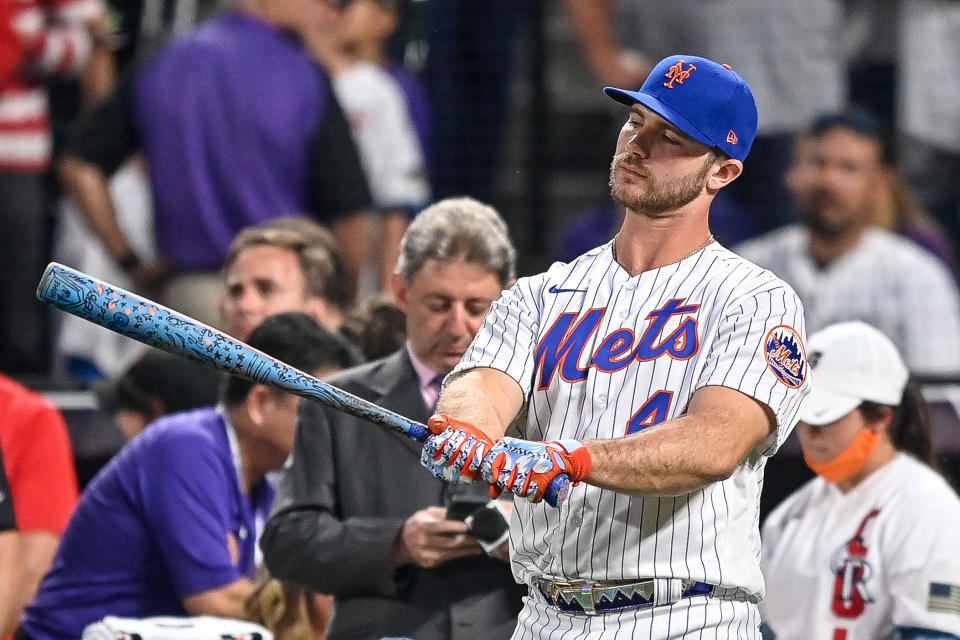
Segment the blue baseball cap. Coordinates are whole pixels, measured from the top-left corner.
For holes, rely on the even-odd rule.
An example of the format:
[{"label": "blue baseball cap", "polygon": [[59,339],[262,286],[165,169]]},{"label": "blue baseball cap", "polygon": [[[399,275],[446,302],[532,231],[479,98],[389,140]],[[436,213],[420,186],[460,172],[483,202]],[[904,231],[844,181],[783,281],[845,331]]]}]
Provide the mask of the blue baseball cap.
[{"label": "blue baseball cap", "polygon": [[702,57],[687,55],[674,55],[659,61],[638,92],[606,86],[603,92],[624,105],[642,104],[650,109],[692,138],[705,144],[719,149],[731,157],[743,161],[748,154],[757,132],[758,110],[751,90],[743,78],[728,65],[720,64]]}]

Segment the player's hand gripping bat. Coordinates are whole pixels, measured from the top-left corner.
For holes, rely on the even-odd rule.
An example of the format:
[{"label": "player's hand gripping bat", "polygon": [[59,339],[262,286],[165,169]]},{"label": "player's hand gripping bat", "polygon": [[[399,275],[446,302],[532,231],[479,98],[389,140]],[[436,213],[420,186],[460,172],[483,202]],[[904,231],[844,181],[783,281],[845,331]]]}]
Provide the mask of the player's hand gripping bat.
[{"label": "player's hand gripping bat", "polygon": [[[432,434],[428,427],[319,380],[226,334],[174,310],[61,264],[49,263],[37,288],[37,298],[67,312],[138,341],[230,374],[287,391],[382,426],[423,443]],[[544,498],[551,506],[558,506],[566,497],[569,482],[567,476],[558,476],[547,490]]]}]

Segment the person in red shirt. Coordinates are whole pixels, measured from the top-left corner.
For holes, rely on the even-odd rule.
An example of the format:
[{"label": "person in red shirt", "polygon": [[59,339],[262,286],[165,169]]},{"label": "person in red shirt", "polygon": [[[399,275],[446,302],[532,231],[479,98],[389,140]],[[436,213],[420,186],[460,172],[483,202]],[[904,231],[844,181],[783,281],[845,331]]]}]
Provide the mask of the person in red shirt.
[{"label": "person in red shirt", "polygon": [[0,374],[0,447],[13,501],[15,518],[20,531],[19,576],[15,590],[10,596],[16,620],[34,596],[40,581],[49,568],[60,540],[78,500],[79,492],[72,450],[65,421],[58,409],[41,395]]},{"label": "person in red shirt", "polygon": [[3,462],[2,450],[0,453],[0,634],[6,633],[16,625],[15,612],[11,594],[15,593],[19,579],[19,556],[20,540],[16,525],[9,485]]}]

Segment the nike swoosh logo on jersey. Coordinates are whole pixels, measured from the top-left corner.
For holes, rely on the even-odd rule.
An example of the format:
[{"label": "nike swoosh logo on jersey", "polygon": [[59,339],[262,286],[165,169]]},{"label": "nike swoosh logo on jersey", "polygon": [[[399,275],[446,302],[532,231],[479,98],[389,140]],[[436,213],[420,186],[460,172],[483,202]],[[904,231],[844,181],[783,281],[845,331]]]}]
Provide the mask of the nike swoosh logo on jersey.
[{"label": "nike swoosh logo on jersey", "polygon": [[549,288],[548,292],[552,294],[569,293],[586,293],[586,290],[565,288],[558,288],[555,284]]}]

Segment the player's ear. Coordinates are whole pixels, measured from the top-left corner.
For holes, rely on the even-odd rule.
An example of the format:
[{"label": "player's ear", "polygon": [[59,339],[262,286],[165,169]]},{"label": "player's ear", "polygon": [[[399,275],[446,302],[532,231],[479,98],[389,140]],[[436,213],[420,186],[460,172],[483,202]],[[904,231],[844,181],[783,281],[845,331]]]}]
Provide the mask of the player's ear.
[{"label": "player's ear", "polygon": [[706,186],[708,190],[713,193],[729,184],[739,177],[743,170],[743,165],[741,161],[729,157],[721,156],[715,160],[707,179]]}]

